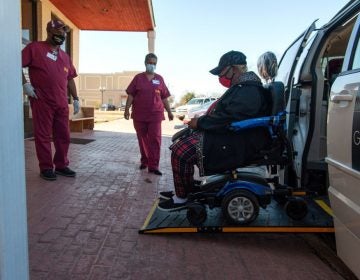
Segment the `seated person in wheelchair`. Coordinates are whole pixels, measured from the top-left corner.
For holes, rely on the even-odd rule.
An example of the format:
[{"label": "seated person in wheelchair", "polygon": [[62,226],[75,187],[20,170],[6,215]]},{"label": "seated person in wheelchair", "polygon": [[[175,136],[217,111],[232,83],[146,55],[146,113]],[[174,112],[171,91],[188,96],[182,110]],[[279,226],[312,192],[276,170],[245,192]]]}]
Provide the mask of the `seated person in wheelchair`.
[{"label": "seated person in wheelchair", "polygon": [[176,142],[172,146],[171,160],[175,190],[175,194],[167,192],[167,196],[160,194],[163,199],[159,203],[157,207],[161,210],[169,211],[183,208],[186,204],[188,194],[194,191],[194,164],[198,165],[200,176],[205,176],[228,171],[237,168],[253,156],[258,151],[264,148],[270,141],[269,130],[263,127],[258,127],[234,133],[228,129],[232,122],[271,115],[271,95],[263,86],[259,77],[253,72],[247,71],[246,56],[238,51],[231,51],[226,53],[220,58],[218,66],[209,72],[220,77],[219,81],[224,85],[229,85],[228,89],[217,102],[211,112],[198,118],[191,119],[188,125],[194,132]]}]

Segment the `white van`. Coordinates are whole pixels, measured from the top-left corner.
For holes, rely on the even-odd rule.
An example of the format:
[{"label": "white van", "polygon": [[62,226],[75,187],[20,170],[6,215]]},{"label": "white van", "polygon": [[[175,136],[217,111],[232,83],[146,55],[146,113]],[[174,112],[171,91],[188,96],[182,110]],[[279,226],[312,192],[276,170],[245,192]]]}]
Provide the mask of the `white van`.
[{"label": "white van", "polygon": [[289,137],[294,145],[295,155],[295,163],[293,168],[286,170],[284,181],[296,186],[324,194],[328,193],[333,213],[336,236],[337,254],[360,279],[360,268],[359,264],[360,254],[360,41],[360,0],[355,0],[348,3],[337,15],[321,28],[315,30],[315,22],[308,27],[303,34],[296,39],[285,52],[280,61],[277,79],[284,83],[287,97],[287,109],[289,116],[287,124]]}]

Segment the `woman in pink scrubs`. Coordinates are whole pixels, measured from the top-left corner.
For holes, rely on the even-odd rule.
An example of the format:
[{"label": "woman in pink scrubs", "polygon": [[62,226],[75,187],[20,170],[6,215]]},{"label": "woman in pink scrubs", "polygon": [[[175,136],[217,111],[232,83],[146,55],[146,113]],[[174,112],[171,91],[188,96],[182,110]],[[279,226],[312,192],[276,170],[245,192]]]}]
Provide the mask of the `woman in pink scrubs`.
[{"label": "woman in pink scrubs", "polygon": [[161,123],[164,119],[164,107],[167,112],[169,120],[173,120],[174,117],[172,113],[167,99],[170,95],[169,91],[162,77],[155,72],[157,61],[157,55],[150,53],[145,56],[145,63],[146,71],[136,75],[131,82],[126,90],[128,96],[125,108],[124,118],[128,120],[130,117],[130,107],[132,107],[132,111],[131,115],[137,135],[141,155],[140,164],[140,169],[148,168],[148,171],[157,175],[162,175],[159,166],[161,142]]}]

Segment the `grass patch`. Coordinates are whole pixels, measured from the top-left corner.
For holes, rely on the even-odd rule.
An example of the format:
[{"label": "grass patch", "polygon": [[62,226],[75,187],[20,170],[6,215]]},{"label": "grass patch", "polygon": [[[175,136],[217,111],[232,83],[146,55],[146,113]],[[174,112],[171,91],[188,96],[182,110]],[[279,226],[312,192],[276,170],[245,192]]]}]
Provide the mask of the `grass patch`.
[{"label": "grass patch", "polygon": [[103,111],[95,110],[95,114],[94,112],[95,118],[95,122],[98,123],[103,122],[107,122],[123,118],[124,116],[124,112],[122,111]]}]

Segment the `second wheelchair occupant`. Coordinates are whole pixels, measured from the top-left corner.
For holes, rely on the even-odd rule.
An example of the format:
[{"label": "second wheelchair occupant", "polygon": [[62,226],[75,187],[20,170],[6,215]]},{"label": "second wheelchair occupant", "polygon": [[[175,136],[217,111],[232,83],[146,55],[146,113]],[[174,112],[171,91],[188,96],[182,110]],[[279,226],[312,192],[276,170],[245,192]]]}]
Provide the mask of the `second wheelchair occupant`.
[{"label": "second wheelchair occupant", "polygon": [[270,139],[267,129],[262,127],[254,128],[236,133],[229,130],[229,125],[233,122],[269,115],[271,108],[271,97],[263,87],[260,78],[253,72],[247,70],[246,56],[242,52],[236,51],[226,52],[221,58],[217,66],[209,72],[219,77],[219,81],[223,84],[227,81],[230,87],[221,97],[212,111],[201,117],[191,119],[188,124],[195,132],[173,144],[171,156],[171,160],[175,190],[175,194],[168,192],[161,193],[163,198],[168,198],[159,202],[158,208],[162,210],[172,210],[184,207],[189,193],[194,192],[194,165],[198,165],[200,176],[205,176],[234,169],[238,167],[267,145]]}]

